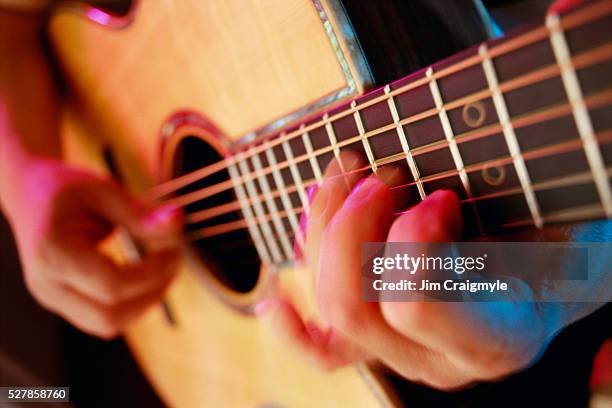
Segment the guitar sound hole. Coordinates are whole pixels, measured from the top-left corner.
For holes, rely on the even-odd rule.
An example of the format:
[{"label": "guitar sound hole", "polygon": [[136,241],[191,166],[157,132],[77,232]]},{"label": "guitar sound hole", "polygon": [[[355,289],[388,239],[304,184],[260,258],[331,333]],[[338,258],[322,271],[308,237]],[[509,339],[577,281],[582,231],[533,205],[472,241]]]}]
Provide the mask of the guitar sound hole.
[{"label": "guitar sound hole", "polygon": [[[185,207],[186,219],[186,232],[191,242],[191,247],[196,256],[206,267],[201,269],[209,271],[221,282],[233,291],[244,293],[251,291],[256,285],[259,277],[260,263],[257,252],[247,230],[243,228],[202,238],[197,238],[198,231],[217,225],[231,223],[243,219],[242,214],[239,208],[208,219],[193,223],[189,223],[189,215],[195,217],[204,210],[235,202],[234,190],[230,188],[222,192],[189,204]],[[180,142],[175,152],[173,163],[173,173],[175,177],[195,171],[222,159],[218,152],[199,137],[191,136],[186,136]],[[222,170],[190,184],[178,191],[175,195],[182,195],[208,187],[229,180],[228,170]]]}]

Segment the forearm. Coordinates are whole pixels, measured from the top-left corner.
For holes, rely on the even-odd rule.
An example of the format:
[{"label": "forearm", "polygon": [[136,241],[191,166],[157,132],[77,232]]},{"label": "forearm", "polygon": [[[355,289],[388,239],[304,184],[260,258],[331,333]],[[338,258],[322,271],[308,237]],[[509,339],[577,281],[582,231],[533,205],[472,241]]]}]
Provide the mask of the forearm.
[{"label": "forearm", "polygon": [[18,208],[21,198],[19,192],[28,165],[33,158],[46,157],[56,158],[61,154],[58,126],[58,97],[51,70],[40,41],[40,32],[43,22],[40,16],[14,13],[0,9],[0,204],[9,217]]}]

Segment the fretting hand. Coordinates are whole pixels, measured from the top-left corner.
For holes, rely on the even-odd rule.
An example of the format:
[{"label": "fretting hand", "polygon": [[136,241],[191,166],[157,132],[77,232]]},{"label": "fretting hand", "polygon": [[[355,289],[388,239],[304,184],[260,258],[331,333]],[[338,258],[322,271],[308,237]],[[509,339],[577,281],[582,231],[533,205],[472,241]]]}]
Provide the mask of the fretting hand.
[{"label": "fretting hand", "polygon": [[[438,191],[399,217],[394,218],[391,192],[387,184],[396,183],[401,176],[397,170],[379,169],[379,177],[372,176],[358,181],[358,177],[336,177],[340,172],[338,164],[332,163],[327,170],[324,181],[314,196],[306,232],[306,260],[310,268],[302,280],[316,302],[320,319],[316,324],[310,315],[300,314],[291,299],[273,298],[257,306],[257,313],[276,335],[320,365],[329,368],[363,360],[379,360],[406,378],[441,389],[454,389],[479,381],[496,380],[526,367],[535,360],[558,330],[592,310],[593,304],[583,311],[561,303],[547,305],[535,302],[446,303],[442,302],[390,302],[368,303],[361,300],[360,281],[360,243],[365,242],[441,242],[458,240],[461,229],[461,214],[457,197],[450,191]],[[343,155],[344,167],[348,172],[363,165],[355,155]],[[559,229],[551,231],[556,238],[560,236]]]}]

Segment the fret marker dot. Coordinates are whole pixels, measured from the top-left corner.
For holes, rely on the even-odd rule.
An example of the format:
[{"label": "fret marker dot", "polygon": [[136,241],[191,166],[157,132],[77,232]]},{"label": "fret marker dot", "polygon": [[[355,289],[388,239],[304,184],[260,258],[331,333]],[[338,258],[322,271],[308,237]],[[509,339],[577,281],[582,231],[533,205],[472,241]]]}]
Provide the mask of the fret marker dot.
[{"label": "fret marker dot", "polygon": [[480,101],[475,101],[477,102],[472,102],[465,105],[462,110],[462,115],[463,119],[467,125],[473,128],[480,127],[483,123],[486,117],[486,110],[484,104]]},{"label": "fret marker dot", "polygon": [[506,175],[506,171],[504,166],[500,165],[488,165],[483,167],[481,171],[482,176],[485,181],[490,185],[495,186],[501,185],[505,181]]}]

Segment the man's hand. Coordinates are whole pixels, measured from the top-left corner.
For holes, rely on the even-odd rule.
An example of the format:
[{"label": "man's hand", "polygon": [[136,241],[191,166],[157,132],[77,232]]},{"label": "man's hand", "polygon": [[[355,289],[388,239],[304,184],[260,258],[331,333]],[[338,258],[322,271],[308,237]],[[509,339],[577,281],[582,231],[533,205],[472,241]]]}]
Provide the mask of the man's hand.
[{"label": "man's hand", "polygon": [[[290,299],[270,299],[259,305],[255,311],[276,334],[321,366],[331,368],[348,363],[366,360],[379,360],[406,378],[441,389],[455,389],[475,382],[499,379],[524,368],[533,362],[559,330],[578,317],[563,304],[544,304],[533,302],[446,303],[442,302],[388,302],[370,303],[362,301],[360,289],[360,246],[362,242],[441,242],[458,240],[462,224],[458,198],[451,191],[438,191],[396,219],[393,214],[392,196],[388,185],[396,184],[402,177],[398,170],[379,169],[378,177],[373,176],[357,181],[358,177],[339,177],[339,166],[333,163],[326,172],[326,177],[313,198],[306,233],[306,260],[311,268],[308,276],[301,276],[303,290],[310,291],[318,309],[319,321],[315,323],[314,317],[300,314]],[[356,157],[344,155],[344,167],[347,172],[363,165]]]},{"label": "man's hand", "polygon": [[[170,244],[180,231],[180,214],[171,208],[153,209],[134,199],[113,182],[73,168],[55,160],[34,159],[24,166],[17,195],[11,197],[11,210],[9,216],[14,231],[23,265],[25,282],[32,295],[44,306],[62,316],[79,328],[91,334],[106,338],[112,337],[148,307],[160,299],[175,273],[177,254]],[[99,251],[99,244],[119,226],[124,228],[135,238],[158,249],[145,255],[141,263],[134,265],[119,265]]]},{"label": "man's hand", "polygon": [[[176,256],[175,250],[159,250],[178,233],[177,215],[169,208],[157,210],[137,201],[112,182],[69,167],[59,160],[61,149],[59,137],[58,115],[60,102],[51,71],[40,41],[44,18],[42,14],[17,13],[5,10],[0,7],[0,200],[3,211],[12,224],[24,268],[24,279],[31,293],[40,303],[89,333],[107,338],[115,335],[149,305],[159,300],[173,275]],[[146,244],[155,244],[157,251],[148,253],[139,265],[118,265],[98,251],[99,243],[117,227],[124,227],[133,236]],[[30,1],[31,5],[45,1]]]}]

